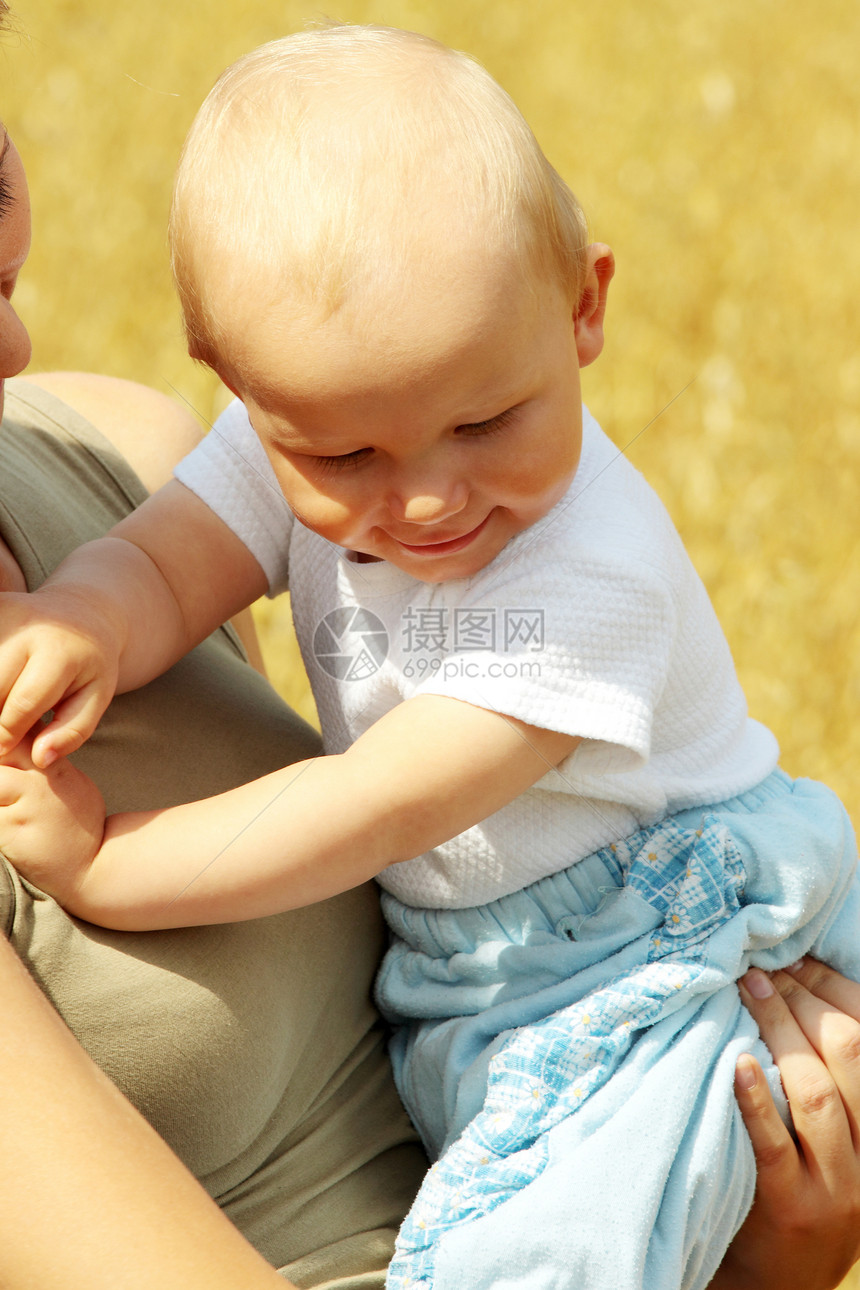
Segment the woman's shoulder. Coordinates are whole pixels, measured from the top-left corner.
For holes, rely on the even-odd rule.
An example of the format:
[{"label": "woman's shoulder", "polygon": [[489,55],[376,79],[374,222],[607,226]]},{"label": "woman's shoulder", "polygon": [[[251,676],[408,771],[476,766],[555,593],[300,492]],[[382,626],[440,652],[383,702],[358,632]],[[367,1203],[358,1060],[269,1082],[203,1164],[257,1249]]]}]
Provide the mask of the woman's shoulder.
[{"label": "woman's shoulder", "polygon": [[192,414],[167,395],[139,383],[116,377],[80,372],[48,372],[26,376],[26,382],[43,390],[71,408],[99,431],[124,457],[150,493],[169,480],[175,464],[197,444],[202,436],[202,429]]}]

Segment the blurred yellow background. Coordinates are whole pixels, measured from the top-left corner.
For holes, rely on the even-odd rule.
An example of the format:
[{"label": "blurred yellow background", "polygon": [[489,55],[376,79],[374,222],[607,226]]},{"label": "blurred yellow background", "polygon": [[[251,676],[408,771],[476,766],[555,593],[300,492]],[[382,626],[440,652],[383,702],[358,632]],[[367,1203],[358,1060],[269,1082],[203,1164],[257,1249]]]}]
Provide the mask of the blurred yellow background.
[{"label": "blurred yellow background", "polygon": [[[328,16],[414,27],[475,54],[514,95],[553,162],[581,197],[595,236],[612,243],[618,260],[604,357],[585,376],[586,400],[609,431],[662,494],[718,607],[754,714],[775,728],[788,770],[823,778],[841,794],[860,822],[860,566],[856,551],[860,520],[860,265],[858,156],[860,12],[855,0],[786,5],[771,1],[610,0],[598,6],[427,0],[339,0]],[[208,423],[225,401],[217,381],[185,357],[167,265],[164,234],[172,170],[190,118],[220,69],[238,54],[320,15],[306,3],[272,0],[188,5],[152,0],[144,8],[97,0],[17,0],[18,33],[1,46],[2,112],[26,159],[34,198],[34,250],[18,290],[19,310],[33,331],[35,368],[82,368],[114,373],[177,392]],[[280,688],[304,705],[305,685],[281,643],[287,607],[264,605],[259,614],[269,664]]]},{"label": "blurred yellow background", "polygon": [[[327,16],[413,27],[475,54],[515,97],[550,157],[586,207],[594,235],[613,244],[618,260],[604,357],[585,376],[586,399],[609,433],[656,486],[672,513],[713,598],[732,645],[752,713],[776,730],[787,770],[823,778],[839,792],[860,824],[860,565],[856,553],[860,518],[860,264],[858,155],[860,10],[856,0],[721,0],[605,0],[600,4],[482,0],[332,0]],[[226,400],[215,379],[186,359],[168,271],[164,236],[172,169],[192,115],[220,69],[242,52],[321,15],[295,0],[124,5],[112,0],[15,0],[18,31],[0,45],[0,108],[29,168],[34,208],[34,250],[18,290],[19,308],[35,339],[33,368],[89,368],[142,381],[187,400],[208,424]],[[287,636],[288,609],[280,602],[258,609],[267,658],[278,687],[308,712],[307,688]]]}]

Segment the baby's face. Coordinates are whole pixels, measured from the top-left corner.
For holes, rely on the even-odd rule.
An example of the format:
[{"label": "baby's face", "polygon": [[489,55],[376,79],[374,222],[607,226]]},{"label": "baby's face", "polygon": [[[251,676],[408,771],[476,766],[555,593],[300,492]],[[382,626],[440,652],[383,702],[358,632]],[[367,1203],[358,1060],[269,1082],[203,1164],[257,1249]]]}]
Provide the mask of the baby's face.
[{"label": "baby's face", "polygon": [[308,528],[364,558],[387,561],[420,580],[434,583],[472,576],[497,556],[510,539],[542,518],[564,494],[578,467],[581,444],[581,398],[576,334],[570,304],[560,287],[541,282],[524,283],[518,271],[499,272],[497,257],[485,265],[462,265],[448,288],[428,271],[424,285],[388,295],[360,315],[342,309],[321,323],[267,311],[244,327],[240,359],[247,375],[237,386],[293,511]]}]

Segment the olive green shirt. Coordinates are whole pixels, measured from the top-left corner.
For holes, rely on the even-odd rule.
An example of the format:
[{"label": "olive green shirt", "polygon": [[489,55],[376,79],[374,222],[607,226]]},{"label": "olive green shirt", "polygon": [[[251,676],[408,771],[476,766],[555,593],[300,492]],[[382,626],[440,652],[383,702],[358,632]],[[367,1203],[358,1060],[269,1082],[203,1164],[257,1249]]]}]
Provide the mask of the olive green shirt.
[{"label": "olive green shirt", "polygon": [[[146,933],[111,932],[76,920],[27,883],[0,857],[0,927],[84,1047],[147,1118],[260,1252],[300,1286],[381,1287],[397,1227],[419,1183],[426,1163],[393,1087],[382,1030],[369,993],[384,943],[376,893],[370,885],[312,907],[252,922]],[[169,672],[139,691],[116,698],[89,743],[73,759],[97,781],[110,811],[151,808],[206,797],[318,751],[316,734],[292,713],[248,664],[233,632],[222,628]],[[146,495],[125,460],[76,412],[37,387],[10,381],[0,436],[0,530],[33,590],[70,549],[105,532]]]}]

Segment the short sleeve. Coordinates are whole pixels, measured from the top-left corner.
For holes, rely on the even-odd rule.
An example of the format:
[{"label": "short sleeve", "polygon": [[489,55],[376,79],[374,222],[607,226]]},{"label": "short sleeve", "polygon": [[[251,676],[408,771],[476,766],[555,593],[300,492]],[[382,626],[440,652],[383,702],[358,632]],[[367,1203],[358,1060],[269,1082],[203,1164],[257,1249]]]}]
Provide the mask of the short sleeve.
[{"label": "short sleeve", "polygon": [[521,556],[515,552],[505,568],[492,579],[476,579],[467,600],[451,607],[448,649],[435,671],[419,687],[419,692],[446,695],[509,715],[543,728],[561,731],[590,742],[580,750],[580,760],[599,773],[629,771],[643,765],[650,757],[654,719],[669,673],[677,616],[672,590],[663,573],[644,562],[632,565],[629,552],[572,551],[550,541],[533,543]]},{"label": "short sleeve", "polygon": [[178,464],[174,472],[175,478],[202,500],[245,544],[264,570],[269,584],[269,595],[274,596],[287,588],[289,575],[289,545],[294,519],[281,490],[271,464],[241,402],[235,399],[218,419],[199,445]]}]

